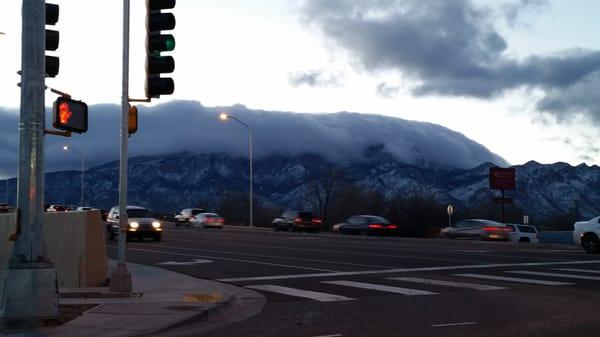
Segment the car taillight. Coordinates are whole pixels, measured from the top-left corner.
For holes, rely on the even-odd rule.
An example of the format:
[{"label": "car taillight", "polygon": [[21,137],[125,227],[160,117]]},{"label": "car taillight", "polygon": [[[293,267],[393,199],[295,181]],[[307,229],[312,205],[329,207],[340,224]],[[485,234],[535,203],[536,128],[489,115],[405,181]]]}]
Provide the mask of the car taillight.
[{"label": "car taillight", "polygon": [[391,224],[387,226],[389,227],[387,228],[392,229],[396,229],[399,227],[397,225]]},{"label": "car taillight", "polygon": [[483,230],[488,231],[498,231],[511,232],[515,230],[509,227],[499,227],[487,226],[483,228]]},{"label": "car taillight", "polygon": [[371,224],[367,227],[372,228],[376,228],[374,229],[382,228],[384,227],[380,224]]},{"label": "car taillight", "polygon": [[219,224],[220,223],[224,223],[224,219],[218,219]]},{"label": "car taillight", "polygon": [[323,222],[319,219],[315,218],[316,219],[312,219],[312,223],[315,224],[320,224]]},{"label": "car taillight", "polygon": [[298,218],[297,218],[293,221],[296,223],[301,223],[302,219]]}]

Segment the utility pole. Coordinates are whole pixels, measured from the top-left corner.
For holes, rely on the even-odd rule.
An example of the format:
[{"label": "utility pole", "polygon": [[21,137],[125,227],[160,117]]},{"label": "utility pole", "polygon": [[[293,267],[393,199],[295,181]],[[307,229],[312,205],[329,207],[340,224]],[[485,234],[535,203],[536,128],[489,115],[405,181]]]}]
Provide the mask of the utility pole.
[{"label": "utility pole", "polygon": [[126,239],[128,223],[127,206],[128,153],[129,121],[129,95],[128,91],[129,83],[129,32],[130,10],[130,0],[123,0],[123,43],[122,88],[122,118],[120,140],[119,197],[119,224],[118,247],[118,264],[110,279],[110,291],[130,293],[132,290],[132,281],[131,274],[127,268],[125,258]]},{"label": "utility pole", "polygon": [[17,226],[14,245],[7,270],[3,271],[0,281],[0,315],[5,325],[20,324],[39,324],[42,320],[55,318],[59,315],[58,300],[57,275],[53,264],[49,261],[44,240],[43,224],[44,186],[44,170],[45,80],[45,39],[46,5],[44,0],[22,0],[22,59],[21,92],[19,131],[19,155],[16,216]]}]

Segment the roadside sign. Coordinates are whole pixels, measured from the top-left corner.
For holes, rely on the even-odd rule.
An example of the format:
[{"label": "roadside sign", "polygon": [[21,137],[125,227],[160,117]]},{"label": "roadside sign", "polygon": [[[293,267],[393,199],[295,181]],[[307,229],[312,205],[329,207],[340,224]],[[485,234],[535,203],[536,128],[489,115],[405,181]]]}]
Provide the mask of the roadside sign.
[{"label": "roadside sign", "polygon": [[448,205],[447,210],[448,215],[452,215],[453,213],[453,207],[452,205]]},{"label": "roadside sign", "polygon": [[529,222],[529,219],[528,215],[524,215],[523,220],[523,222],[526,226]]},{"label": "roadside sign", "polygon": [[88,107],[86,103],[68,98],[64,97],[58,97],[54,103],[52,112],[53,118],[53,125],[56,129],[81,133],[87,132],[88,126]]},{"label": "roadside sign", "polygon": [[490,189],[507,190],[514,190],[516,186],[516,173],[515,168],[507,168],[491,167],[489,171],[489,179]]}]

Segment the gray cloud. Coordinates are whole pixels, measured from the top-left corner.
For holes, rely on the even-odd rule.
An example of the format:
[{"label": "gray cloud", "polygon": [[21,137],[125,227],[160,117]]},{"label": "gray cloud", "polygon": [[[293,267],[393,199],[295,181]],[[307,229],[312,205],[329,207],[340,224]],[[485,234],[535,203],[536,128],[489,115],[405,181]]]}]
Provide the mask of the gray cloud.
[{"label": "gray cloud", "polygon": [[[570,112],[571,108],[585,114],[597,113],[598,106],[592,98],[576,101],[579,95],[585,95],[584,87],[590,82],[596,84],[600,71],[600,52],[580,49],[560,51],[552,55],[535,55],[522,60],[513,59],[506,55],[507,43],[494,26],[495,15],[493,10],[477,6],[470,0],[439,1],[435,0],[382,0],[346,1],[306,0],[303,12],[305,20],[319,27],[328,38],[350,52],[364,68],[370,71],[397,71],[417,82],[412,91],[414,95],[432,95],[463,96],[487,99],[499,96],[510,90],[524,87],[542,89],[548,96],[537,106],[542,110],[557,114]],[[540,7],[546,2],[533,0],[524,0],[512,6],[508,15],[516,19],[523,10]],[[569,96],[561,99],[560,92],[568,90]]]},{"label": "gray cloud", "polygon": [[299,87],[303,85],[306,85],[310,87],[325,87],[332,86],[336,87],[340,85],[339,75],[335,75],[321,70],[311,70],[307,71],[293,73],[288,75],[288,82],[291,86],[295,87]]},{"label": "gray cloud", "polygon": [[[139,131],[130,138],[130,156],[167,154],[185,151],[196,153],[223,153],[247,158],[248,133],[244,127],[232,120],[224,122],[218,119],[219,113],[226,111],[236,116],[252,127],[254,135],[254,150],[257,158],[273,154],[296,155],[309,152],[319,154],[333,161],[362,160],[366,148],[376,144],[383,144],[385,149],[398,159],[408,163],[420,163],[427,162],[451,167],[470,168],[489,160],[503,166],[507,162],[479,144],[459,133],[438,125],[376,115],[341,112],[332,114],[311,114],[250,110],[242,106],[207,108],[194,101],[175,101],[155,106],[139,108]],[[76,154],[63,151],[62,146],[67,143],[85,153],[88,167],[119,159],[119,139],[120,107],[116,105],[92,105],[90,109],[90,121],[88,134],[74,135],[71,139],[52,136],[46,136],[45,154],[47,171],[68,169],[79,170],[80,157]],[[0,109],[0,123],[2,142],[0,161],[0,174],[14,176],[16,171],[18,138],[16,111]]]},{"label": "gray cloud", "polygon": [[382,97],[385,98],[392,98],[397,95],[400,89],[398,86],[390,85],[387,83],[382,83],[384,82],[377,84],[376,90],[377,94]]}]

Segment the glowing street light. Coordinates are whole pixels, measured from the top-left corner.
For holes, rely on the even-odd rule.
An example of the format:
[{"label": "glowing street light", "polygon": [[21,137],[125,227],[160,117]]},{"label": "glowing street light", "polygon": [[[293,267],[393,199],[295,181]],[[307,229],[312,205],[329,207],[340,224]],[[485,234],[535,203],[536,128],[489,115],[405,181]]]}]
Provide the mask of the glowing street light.
[{"label": "glowing street light", "polygon": [[221,113],[219,116],[220,119],[224,121],[231,119],[236,121],[243,125],[248,130],[249,136],[249,184],[250,182],[249,191],[249,200],[250,204],[249,209],[249,226],[254,226],[253,223],[253,136],[251,128],[245,123],[236,117],[226,113]]},{"label": "glowing street light", "polygon": [[85,167],[85,159],[84,154],[75,148],[66,145],[62,147],[64,151],[71,151],[76,153],[80,155],[81,159],[81,193],[80,206],[84,206],[84,197],[85,181],[84,177]]}]

